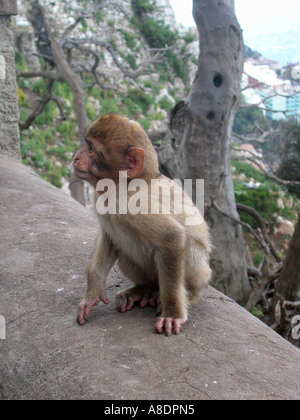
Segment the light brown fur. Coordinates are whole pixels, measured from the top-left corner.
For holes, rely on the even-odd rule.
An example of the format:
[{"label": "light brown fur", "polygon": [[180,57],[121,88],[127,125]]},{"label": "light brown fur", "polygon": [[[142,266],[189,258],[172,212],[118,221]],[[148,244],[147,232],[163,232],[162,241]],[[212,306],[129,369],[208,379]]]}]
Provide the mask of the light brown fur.
[{"label": "light brown fur", "polygon": [[[157,155],[148,137],[139,124],[117,115],[110,114],[103,116],[91,125],[87,133],[87,147],[78,153],[74,159],[75,175],[88,181],[96,187],[98,181],[105,178],[111,179],[118,183],[119,171],[127,171],[129,179],[144,179],[150,187],[152,179],[159,179],[162,184],[173,187],[171,197],[175,200],[184,200],[186,207],[193,208],[200,223],[196,226],[188,226],[185,222],[188,213],[176,215],[171,205],[171,214],[162,214],[163,205],[160,206],[160,215],[149,214],[122,214],[99,216],[101,231],[96,246],[94,255],[88,269],[88,287],[86,296],[80,305],[78,321],[81,326],[87,320],[92,307],[101,301],[108,303],[105,292],[106,277],[114,264],[118,259],[120,270],[135,283],[135,287],[118,293],[116,298],[118,311],[124,312],[131,309],[136,301],[143,307],[149,303],[153,306],[157,304],[162,309],[156,325],[156,331],[162,333],[164,328],[167,335],[171,335],[172,331],[178,334],[182,325],[187,321],[188,306],[198,300],[202,290],[210,282],[211,274],[209,263],[211,248],[208,227],[188,196],[183,194],[181,189],[169,179],[159,175]],[[150,193],[146,192],[149,209],[151,209],[151,200],[162,202],[163,192],[154,193],[149,187]],[[128,202],[134,193],[128,191]]]}]

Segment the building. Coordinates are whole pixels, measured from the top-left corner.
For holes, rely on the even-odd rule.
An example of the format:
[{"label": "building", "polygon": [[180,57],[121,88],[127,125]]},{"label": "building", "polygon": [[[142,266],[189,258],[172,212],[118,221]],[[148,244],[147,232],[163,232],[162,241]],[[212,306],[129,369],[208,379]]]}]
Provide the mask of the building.
[{"label": "building", "polygon": [[[279,120],[293,118],[300,123],[300,87],[299,85],[288,80],[280,79],[274,69],[274,63],[270,67],[265,61],[261,61],[261,64],[252,60],[246,60],[244,68],[244,74],[242,84],[243,93],[247,103],[260,106],[261,108],[265,108],[264,113],[266,117],[272,120]],[[263,103],[262,100],[266,98],[268,98]]]}]

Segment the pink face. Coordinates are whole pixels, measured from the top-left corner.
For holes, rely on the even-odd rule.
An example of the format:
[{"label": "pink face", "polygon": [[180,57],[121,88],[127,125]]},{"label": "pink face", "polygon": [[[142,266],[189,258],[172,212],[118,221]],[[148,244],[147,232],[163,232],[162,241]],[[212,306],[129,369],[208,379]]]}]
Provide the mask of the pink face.
[{"label": "pink face", "polygon": [[73,161],[74,175],[79,178],[87,181],[96,187],[98,181],[105,178],[115,180],[117,183],[119,179],[119,171],[127,170],[128,178],[133,179],[139,177],[143,170],[144,166],[145,153],[144,150],[136,147],[130,147],[125,151],[116,150],[114,154],[112,152],[112,148],[109,152],[102,143],[101,141],[93,139],[86,139],[86,146],[76,154]]}]

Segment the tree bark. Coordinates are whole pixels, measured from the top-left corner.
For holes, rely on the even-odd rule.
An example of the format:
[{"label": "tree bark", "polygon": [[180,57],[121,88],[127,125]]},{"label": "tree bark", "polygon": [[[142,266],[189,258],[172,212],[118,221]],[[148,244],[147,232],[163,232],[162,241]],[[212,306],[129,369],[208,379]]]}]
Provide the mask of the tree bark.
[{"label": "tree bark", "polygon": [[240,87],[244,58],[244,47],[242,33],[232,8],[232,3],[228,4],[227,0],[194,0],[194,16],[200,36],[200,57],[197,75],[188,98],[183,102],[177,105],[171,114],[170,125],[172,135],[170,140],[159,152],[162,169],[172,177],[178,177],[182,179],[205,179],[205,200],[206,218],[210,224],[215,248],[212,259],[212,265],[214,269],[214,286],[240,303],[245,304],[249,298],[250,288],[247,273],[243,233],[241,227],[219,214],[211,205],[212,199],[222,211],[235,219],[239,219],[236,207],[230,163],[230,142],[234,117],[240,101]]}]

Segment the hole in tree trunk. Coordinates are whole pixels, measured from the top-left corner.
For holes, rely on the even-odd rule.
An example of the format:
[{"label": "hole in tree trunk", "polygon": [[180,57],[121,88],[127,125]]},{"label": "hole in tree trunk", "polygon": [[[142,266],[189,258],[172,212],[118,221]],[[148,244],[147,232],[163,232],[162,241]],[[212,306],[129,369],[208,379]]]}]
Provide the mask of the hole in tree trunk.
[{"label": "hole in tree trunk", "polygon": [[207,114],[207,119],[211,121],[214,120],[215,116],[215,113],[212,111]]},{"label": "hole in tree trunk", "polygon": [[223,83],[223,79],[221,75],[219,74],[217,74],[214,78],[214,86],[217,88],[221,87],[222,83]]}]

